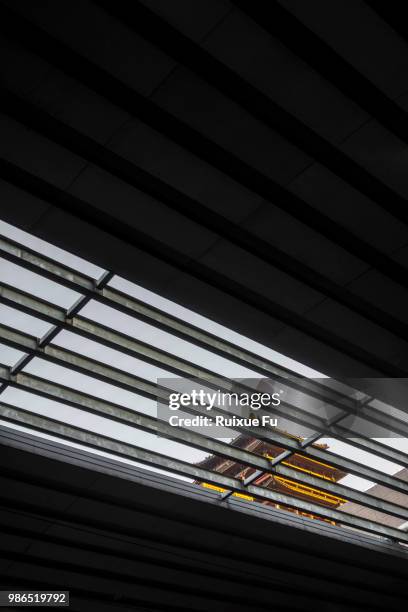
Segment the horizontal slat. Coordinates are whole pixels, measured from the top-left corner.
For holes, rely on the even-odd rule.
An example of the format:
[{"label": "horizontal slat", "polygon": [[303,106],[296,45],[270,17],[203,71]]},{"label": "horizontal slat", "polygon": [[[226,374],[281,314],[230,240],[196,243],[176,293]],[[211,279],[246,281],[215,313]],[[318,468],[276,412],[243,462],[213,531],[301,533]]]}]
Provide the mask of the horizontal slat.
[{"label": "horizontal slat", "polygon": [[29,248],[15,241],[0,235],[0,256],[1,256],[19,265],[35,272],[82,293],[95,291],[95,283],[92,278],[80,272]]},{"label": "horizontal slat", "polygon": [[[301,484],[305,484],[382,512],[405,519],[408,518],[408,510],[402,507],[346,487],[307,475],[282,465],[273,466],[268,460],[232,446],[180,428],[174,428],[153,418],[122,407],[24,373],[11,375],[7,368],[2,368],[0,378],[6,383],[131,425],[149,432],[161,435],[201,450],[225,457],[264,472],[281,474]],[[189,335],[192,341],[231,355],[239,362],[253,360],[257,367],[264,370],[270,366],[286,383],[305,392],[322,399],[326,391],[325,386],[307,380],[303,389],[303,379],[283,368],[202,331],[110,287],[98,289],[92,280],[50,259],[22,249],[18,244],[4,239],[0,245],[17,263],[88,295],[143,320],[150,318],[151,323],[173,328],[177,335]],[[37,298],[0,282],[0,300],[6,303],[56,325],[169,369],[184,376],[192,376],[213,386],[224,388],[228,381],[212,372],[118,332],[78,315],[69,316],[67,311],[47,301]],[[167,397],[167,390],[136,376],[53,344],[41,346],[35,338],[6,326],[0,325],[0,340],[23,351],[43,358],[153,399],[160,398],[165,401]],[[373,480],[400,492],[408,493],[408,484],[363,465],[314,447],[301,447],[298,442],[271,430],[236,427],[236,431],[259,438],[286,449],[286,454],[299,454],[327,462],[338,468]],[[296,421],[322,431],[330,431],[324,419],[289,405]],[[329,388],[327,392],[334,405],[343,409],[345,414],[354,412],[353,400]],[[356,445],[370,451],[405,458],[405,454],[390,450],[368,439],[360,439]],[[369,408],[364,408],[364,417],[370,421],[373,413]],[[340,427],[337,431],[337,437],[342,437],[349,432]],[[276,412],[287,417],[285,406]],[[249,494],[252,484],[246,483],[245,490]],[[236,491],[234,487],[223,485],[227,490]],[[331,430],[335,436],[336,426]]]},{"label": "horizontal slat", "polygon": [[[169,438],[205,451],[211,452],[268,472],[284,468],[272,467],[271,463],[265,459],[219,441],[188,430],[173,427],[155,418],[110,402],[96,398],[88,394],[60,385],[48,381],[39,377],[24,373],[12,375],[9,368],[0,367],[0,380],[23,390],[41,395],[102,416]],[[295,440],[271,429],[235,427],[238,432],[260,438],[289,450],[294,453],[319,460],[339,467],[339,461],[343,466],[339,468],[371,479],[399,492],[408,494],[408,483],[356,462],[341,457],[312,446],[303,449]],[[340,497],[345,493],[359,503],[361,499],[353,496],[352,490],[348,491],[340,485],[329,483],[327,490],[325,481],[315,479],[312,484],[330,492],[340,487],[336,494]],[[302,482],[309,483],[305,475],[293,472],[293,478]],[[213,410],[214,414],[223,413],[223,410]],[[201,413],[197,410],[191,409],[190,412]]]},{"label": "horizontal slat", "polygon": [[[340,148],[336,148],[330,141],[311,128],[294,114],[288,111],[260,89],[256,87],[202,46],[197,44],[162,18],[149,7],[137,2],[131,4],[119,0],[113,4],[106,0],[98,0],[110,14],[121,20],[141,36],[158,47],[182,65],[200,76],[226,96],[239,104],[260,121],[315,159],[321,164],[388,211],[387,202],[391,202],[391,212],[401,212],[397,216],[407,222],[405,200],[395,191],[351,157],[347,156]],[[388,129],[392,130],[399,138],[404,137],[408,142],[408,122],[406,114],[400,106],[388,98],[369,81],[359,74],[358,84],[364,83],[368,90],[367,95],[370,101],[369,112],[373,111],[373,99],[377,101],[376,110],[381,99],[381,118]],[[285,12],[278,2],[259,3],[244,3],[244,11],[257,15],[262,27],[266,28],[272,21],[279,32],[278,20],[282,18]],[[297,26],[295,38],[299,35],[300,25],[293,16],[292,27]],[[333,79],[337,70],[327,70]],[[309,39],[315,41],[316,37],[309,31]],[[277,5],[272,16],[270,5]],[[330,54],[335,55],[332,49],[326,45]],[[345,230],[339,225],[339,233]],[[356,75],[357,71],[352,72],[351,66],[349,71]]]},{"label": "horizontal slat", "polygon": [[[11,306],[77,333],[87,338],[151,363],[178,375],[197,379],[217,388],[226,388],[226,379],[207,369],[197,366],[186,360],[177,357],[165,351],[157,349],[145,343],[138,341],[130,336],[113,330],[79,315],[68,317],[63,309],[38,298],[33,298],[31,295],[0,282],[0,300]],[[305,424],[319,429],[324,424],[304,411],[301,417],[299,408],[291,407],[294,421]],[[336,401],[335,406],[352,415],[356,415],[356,405],[351,398],[340,397],[344,401],[340,403]],[[389,427],[389,419],[388,415],[381,416],[380,412],[376,411],[375,422],[387,428]],[[365,406],[365,412],[360,416],[374,420],[370,415],[370,409]],[[407,424],[399,419],[398,426],[407,429]],[[305,380],[304,392],[308,392],[310,381]],[[285,417],[285,413],[278,409],[275,413]],[[303,391],[299,381],[296,386]],[[329,388],[329,404],[332,396]],[[321,384],[320,389],[325,389]]]},{"label": "horizontal slat", "polygon": [[[408,285],[406,269],[397,262],[344,228],[271,180],[264,174],[241,160],[230,151],[224,149],[185,123],[166,111],[110,73],[49,34],[45,30],[2,4],[0,10],[1,15],[0,24],[6,35],[17,41],[87,87],[92,89],[113,103],[167,136],[248,188],[323,235],[404,286]],[[251,100],[249,112],[254,112],[261,120],[273,125],[273,129],[286,131],[284,135],[300,143],[314,142],[314,152],[325,166],[329,159],[335,160],[335,172],[349,167],[349,178],[360,177],[360,189],[367,180],[363,168],[314,132],[248,84],[213,59],[211,69],[206,70],[206,79],[217,80],[216,87],[223,89],[232,78],[238,85],[234,85],[234,93],[240,96],[240,101],[245,107],[247,100]],[[204,52],[206,65],[211,58]],[[183,62],[189,58],[183,53]],[[154,27],[149,33],[155,33]],[[125,25],[130,25],[130,18]]]},{"label": "horizontal slat", "polygon": [[[272,243],[252,234],[244,228],[223,215],[204,205],[128,160],[64,123],[8,90],[0,88],[0,109],[9,116],[52,141],[56,142],[90,163],[95,165],[158,200],[171,210],[175,211],[244,250],[310,287],[391,332],[400,338],[408,338],[408,327],[403,321],[382,309],[378,305],[345,287],[334,282],[331,278],[320,274],[314,269],[279,249]],[[6,253],[9,258],[15,257],[14,253]]]},{"label": "horizontal slat", "polygon": [[[275,380],[306,393],[337,408],[354,411],[355,403],[350,397],[336,390],[330,388],[330,381],[325,381],[324,385],[296,374],[290,370],[276,364],[269,360],[220,338],[167,313],[151,306],[125,293],[108,286],[99,287],[95,286],[92,292],[92,298],[120,311],[207,349],[265,376],[273,376]],[[3,236],[0,242],[0,255],[10,259],[14,262],[35,272],[73,289],[80,293],[89,290],[89,279],[84,275],[78,274],[78,282],[74,283],[72,270],[47,257],[38,254],[30,249]]]},{"label": "horizontal slat", "polygon": [[[341,408],[345,405],[353,409],[353,402],[345,395],[315,381],[307,379],[269,360],[182,320],[114,288],[107,286],[100,289],[93,287],[92,298],[111,307],[168,332],[205,348],[265,376],[271,376],[294,388],[307,392],[318,399],[326,401],[337,407]],[[90,290],[89,279],[83,274],[76,272],[75,283],[72,270],[45,256],[41,255],[19,243],[2,236],[0,240],[0,256],[7,258],[24,268],[51,279],[80,293]]]},{"label": "horizontal slat", "polygon": [[[169,389],[166,390],[159,386],[135,375],[53,344],[39,347],[34,337],[0,324],[0,341],[12,347],[22,351],[30,351],[44,359],[63,366],[71,368],[79,372],[115,386],[132,391],[155,400],[160,397],[166,400]],[[287,418],[290,414],[290,420],[308,427],[317,429],[320,434],[330,435],[347,441],[352,446],[360,448],[394,462],[408,467],[408,456],[404,453],[371,439],[362,437],[352,439],[350,430],[336,425],[328,426],[324,419],[316,418],[306,412],[287,404],[280,411],[278,407],[274,407],[274,414]],[[264,413],[260,411],[260,416]]]},{"label": "horizontal slat", "polygon": [[408,542],[408,534],[397,529],[392,528],[335,510],[324,508],[293,497],[254,485],[244,486],[241,481],[197,466],[128,444],[123,443],[115,439],[90,433],[80,428],[71,426],[56,420],[38,416],[21,409],[0,405],[0,417],[7,421],[21,424],[88,446],[116,454],[122,457],[173,472],[194,479],[211,483],[221,487],[258,498],[289,506],[304,512],[317,514],[325,518],[356,528],[376,533],[401,542]]}]

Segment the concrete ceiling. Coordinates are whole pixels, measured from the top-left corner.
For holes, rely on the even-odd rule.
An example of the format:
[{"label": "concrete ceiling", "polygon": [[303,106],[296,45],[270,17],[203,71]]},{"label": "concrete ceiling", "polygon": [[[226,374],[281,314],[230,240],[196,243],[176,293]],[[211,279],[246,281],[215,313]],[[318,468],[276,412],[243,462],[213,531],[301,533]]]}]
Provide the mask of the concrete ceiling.
[{"label": "concrete ceiling", "polygon": [[408,274],[407,144],[408,140],[408,46],[394,11],[376,3],[312,0],[250,3],[219,0],[126,2],[0,1],[0,27],[2,51],[0,110],[0,193],[2,218],[269,346],[328,375],[405,377],[408,367]]}]

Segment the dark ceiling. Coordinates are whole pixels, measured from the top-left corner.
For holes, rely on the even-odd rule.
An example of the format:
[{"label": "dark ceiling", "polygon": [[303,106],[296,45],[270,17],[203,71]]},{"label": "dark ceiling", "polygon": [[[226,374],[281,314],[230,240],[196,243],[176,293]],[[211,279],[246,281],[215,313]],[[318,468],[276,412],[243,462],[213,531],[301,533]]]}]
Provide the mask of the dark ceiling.
[{"label": "dark ceiling", "polygon": [[407,562],[405,548],[339,527],[330,526],[263,506],[251,507],[246,501],[230,499],[227,508],[221,506],[215,492],[59,444],[0,427],[0,481],[1,491],[0,524],[0,585],[2,589],[70,591],[70,611],[105,612],[140,610],[172,612],[196,611],[227,612],[254,612],[265,610],[280,612],[313,612],[318,609],[330,612],[400,612],[406,608]]},{"label": "dark ceiling", "polygon": [[328,374],[352,376],[405,376],[407,371],[408,323],[408,211],[405,200],[408,194],[408,31],[395,3],[330,0],[243,1],[207,0],[84,1],[4,0],[0,4],[1,56],[1,90],[0,193],[3,219],[74,252]]}]

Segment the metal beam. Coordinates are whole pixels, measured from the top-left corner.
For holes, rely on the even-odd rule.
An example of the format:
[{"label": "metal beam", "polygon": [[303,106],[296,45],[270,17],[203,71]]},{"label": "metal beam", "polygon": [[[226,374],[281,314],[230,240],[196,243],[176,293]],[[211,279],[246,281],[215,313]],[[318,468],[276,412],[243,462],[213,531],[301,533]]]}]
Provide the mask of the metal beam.
[{"label": "metal beam", "polygon": [[[277,456],[270,460],[270,468],[275,472],[277,471],[277,467],[287,459],[297,454],[289,450],[285,450]],[[321,431],[312,435],[303,441],[297,441],[300,449],[305,449],[317,442],[322,435]],[[244,485],[247,486],[265,474],[265,471],[261,470],[257,470],[244,480]],[[334,419],[330,426],[335,423],[339,422],[349,415],[342,414]],[[223,497],[224,500],[230,496],[232,492],[227,492]]]},{"label": "metal beam", "polygon": [[[402,213],[406,203],[404,198],[360,164],[337,148],[328,140],[299,119],[295,113],[290,113],[260,88],[255,86],[205,48],[175,28],[148,6],[139,2],[111,2],[107,0],[98,0],[108,13],[121,20],[140,36],[158,47],[169,56],[198,75],[228,98],[239,104],[252,115],[351,185],[357,190],[384,208],[391,202],[391,212],[401,211],[399,218],[407,222],[407,216]],[[408,143],[408,117],[402,108],[385,95],[372,83],[343,60],[342,67],[347,66],[349,75],[353,77],[348,84],[349,92],[364,88],[368,90],[364,99],[371,113],[380,106],[380,120],[399,138],[404,137]],[[277,26],[278,19],[282,22],[284,15],[290,16],[278,2],[269,2],[265,5],[240,1],[238,5],[265,28],[274,24],[276,31],[280,32],[285,28]],[[341,61],[340,56],[292,16],[289,41],[302,37],[311,42],[310,47],[315,48],[317,39],[327,52],[320,54],[320,67],[329,54],[337,59],[337,66]],[[332,80],[338,71],[328,68],[326,72]],[[301,45],[302,53],[301,57],[304,61],[303,47],[307,47],[305,53],[310,56],[309,44]],[[310,34],[306,39],[304,32]]]},{"label": "metal beam", "polygon": [[1,234],[0,237],[0,256],[20,266],[30,270],[53,281],[68,287],[80,293],[93,293],[95,290],[95,282],[93,278],[53,259]]},{"label": "metal beam", "polygon": [[[218,388],[225,388],[226,378],[221,378],[207,370],[193,366],[189,363],[157,349],[153,348],[130,337],[100,325],[84,318],[76,317],[65,319],[65,324],[62,323],[66,315],[64,309],[14,289],[0,283],[0,298],[9,304],[33,315],[42,318],[69,330],[77,332],[86,337],[103,343],[117,350],[125,351],[135,357],[146,360],[163,368],[167,368],[178,375],[191,376],[206,383]],[[296,413],[301,411],[291,407],[291,419],[307,426],[316,428],[327,434],[328,429],[323,420],[319,423],[317,418],[313,418],[304,411],[305,418],[299,418]],[[15,332],[13,346],[24,350],[21,332],[17,341]],[[5,327],[2,326],[4,341],[10,341],[10,331],[5,334]],[[284,412],[277,410],[283,416],[287,416]],[[97,367],[101,374],[101,364]],[[62,357],[62,351],[59,349],[59,356]],[[47,355],[47,351],[43,351],[44,357]],[[401,454],[399,460],[405,459]],[[389,422],[386,418],[385,426]]]},{"label": "metal beam", "polygon": [[333,521],[359,529],[371,532],[394,540],[408,543],[408,534],[400,530],[388,527],[381,524],[320,506],[274,491],[253,485],[245,488],[241,481],[176,459],[126,443],[121,442],[115,439],[91,433],[78,427],[70,426],[60,421],[35,415],[19,408],[13,408],[0,405],[0,417],[7,421],[24,425],[43,432],[117,455],[132,460],[162,469],[194,479],[211,483],[246,495],[250,495],[260,500],[266,500],[278,504],[282,504],[308,514],[312,513]]},{"label": "metal beam", "polygon": [[[408,377],[407,370],[367,348],[365,344],[357,344],[354,338],[348,338],[327,326],[303,317],[294,309],[265,295],[264,292],[253,289],[238,280],[216,270],[199,259],[185,256],[177,247],[159,239],[129,224],[108,211],[102,211],[98,206],[61,189],[32,173],[2,158],[0,162],[0,174],[7,182],[48,203],[55,208],[75,217],[82,223],[86,223],[131,247],[138,249],[171,267],[233,298],[244,302],[272,319],[297,330],[315,339],[323,346],[329,345],[334,349],[368,366],[373,373],[394,377]],[[394,339],[398,344],[405,345],[407,341]]]},{"label": "metal beam", "polygon": [[[402,266],[330,219],[300,199],[236,156],[205,137],[199,132],[163,109],[111,74],[8,7],[0,5],[0,24],[6,36],[15,40],[67,74],[165,135],[239,182],[324,236],[329,236],[333,241],[404,286],[407,284],[406,271]],[[272,122],[278,131],[284,129],[286,138],[289,134],[297,141],[313,143],[315,152],[325,165],[329,159],[333,159],[336,165],[335,172],[341,167],[349,169],[350,179],[354,185],[354,177],[360,177],[360,189],[370,177],[369,173],[338,150],[334,151],[332,145],[277,105],[270,99],[197,46],[193,45],[195,53],[206,55],[205,64],[211,63],[211,69],[207,69],[206,78],[218,80],[216,86],[222,89],[235,80],[234,95],[238,94],[244,105],[250,100],[250,110],[268,124]],[[182,54],[183,61],[187,61],[187,54]],[[126,26],[130,26],[131,20],[127,19]],[[342,162],[339,167],[338,160],[340,155]],[[117,9],[110,4],[110,10]],[[156,24],[160,18],[154,17]],[[145,14],[150,11],[144,7]],[[156,31],[152,28],[149,35]],[[164,37],[159,38],[164,43]]]},{"label": "metal beam", "polygon": [[[151,363],[170,372],[189,378],[200,380],[213,387],[223,389],[230,384],[226,379],[207,369],[196,366],[189,361],[177,357],[165,351],[150,346],[127,335],[80,316],[69,317],[64,309],[39,298],[34,298],[29,294],[4,283],[0,283],[0,301],[58,326],[62,329],[67,329],[87,338]],[[327,425],[325,421],[296,407],[290,406],[292,420],[299,423],[327,433]],[[349,403],[340,404],[342,410],[350,414],[356,415],[356,402],[347,397]],[[381,418],[377,415],[374,420],[371,416],[364,416],[387,428],[389,427],[389,418],[386,414]],[[398,424],[407,431],[408,427],[406,422],[399,420]],[[288,416],[282,411],[282,407],[275,410],[277,415]],[[306,381],[306,391],[309,388]]]},{"label": "metal beam", "polygon": [[[194,366],[169,354],[150,347],[137,341],[130,337],[111,330],[84,318],[74,317],[66,322],[66,328],[78,331],[87,337],[96,340],[114,348],[127,352],[132,355],[171,369],[179,374],[190,376],[200,379],[219,388],[224,388],[225,380],[215,376],[210,372]],[[60,323],[65,319],[65,311],[61,308],[51,305],[47,302],[35,298],[7,286],[0,286],[0,297],[12,304],[16,305],[36,316]],[[373,474],[366,466],[345,460],[339,456],[329,453],[331,459],[319,455],[318,460],[328,461],[340,469],[366,478],[387,485],[384,481],[387,476],[378,472]],[[303,454],[295,441],[290,441],[282,436],[279,442],[275,435],[265,430],[252,430],[249,434],[256,437],[263,438],[268,442],[275,444],[293,452]],[[319,453],[319,449],[311,448],[309,453]],[[242,433],[248,434],[247,429],[236,428]]]},{"label": "metal beam", "polygon": [[[167,403],[167,395],[171,390],[152,383],[147,380],[114,367],[53,344],[38,346],[35,338],[29,335],[0,324],[0,341],[21,351],[35,353],[38,357],[74,370],[115,386],[134,392],[154,400],[161,399]],[[350,445],[360,448],[389,460],[408,466],[408,458],[406,454],[367,438],[367,439],[349,440]],[[339,422],[345,416],[340,416],[333,420],[328,431],[322,419],[320,433],[308,438],[302,442],[298,442],[298,451],[314,443],[324,434],[333,434],[334,422]],[[269,463],[268,469],[292,455],[293,451],[285,451]],[[341,439],[346,437],[345,433],[337,436]],[[198,411],[190,410],[194,414],[198,414]],[[221,414],[227,414],[221,410]],[[349,430],[343,430],[348,434]]]},{"label": "metal beam", "polygon": [[199,328],[114,288],[108,286],[98,289],[92,286],[92,279],[82,274],[28,248],[2,235],[0,239],[0,255],[16,264],[81,293],[92,291],[94,299],[137,319],[143,321],[222,356],[266,377],[273,376],[275,380],[306,393],[339,409],[347,408],[353,410],[355,406],[353,399],[338,390],[330,388],[329,382],[321,383],[301,376],[269,360]]},{"label": "metal beam", "polygon": [[[0,324],[0,341],[6,344],[24,352],[30,352],[44,359],[72,369],[102,381],[140,394],[155,400],[160,397],[166,401],[169,390],[160,387],[142,378],[106,364],[53,344],[40,347],[34,337]],[[333,429],[335,423],[349,415],[341,415],[330,423],[326,423],[324,419],[311,418],[306,411],[302,411],[290,405],[279,410],[275,407],[273,412],[285,418],[289,415],[291,420],[309,427],[316,427],[320,432],[298,444],[298,451],[316,441],[323,435],[332,435],[341,439],[346,439],[351,432],[345,428],[339,433]],[[359,447],[391,461],[408,466],[408,458],[406,454],[368,439],[360,438],[357,442],[353,439],[348,441],[350,445]],[[306,417],[300,418],[296,413],[303,413]],[[277,457],[272,463],[273,466],[277,463]],[[219,412],[229,416],[227,412]],[[261,416],[264,411],[259,411]]]},{"label": "metal beam", "polygon": [[[336,408],[355,414],[356,404],[353,398],[338,389],[330,388],[330,381],[320,382],[308,379],[236,345],[220,338],[167,313],[151,306],[125,293],[105,285],[97,287],[92,279],[78,272],[3,236],[0,240],[0,255],[21,266],[81,293],[91,294],[94,299],[137,319],[148,323],[222,356],[267,377],[272,375],[276,381],[307,394]],[[408,437],[408,424],[401,421],[392,421],[396,432]],[[381,416],[381,412],[371,407],[365,407],[374,415]],[[293,415],[300,409],[292,408]],[[374,421],[381,425],[383,421]],[[318,420],[315,428],[319,427]],[[399,408],[404,410],[405,406]]]},{"label": "metal beam", "polygon": [[[267,3],[249,3],[244,0],[232,0],[236,5],[263,29],[279,40],[303,61],[307,62],[327,80],[344,93],[398,138],[408,143],[408,115],[402,107],[365,76],[320,37],[308,27],[280,2],[274,0]],[[360,190],[389,213],[406,223],[408,220],[406,200],[388,185],[369,173],[360,171],[360,175],[348,176],[348,182],[355,185],[358,181]],[[385,8],[386,13],[389,5],[381,0],[377,5]],[[343,167],[343,172],[348,170]],[[405,22],[404,18],[399,20]]]},{"label": "metal beam", "polygon": [[[408,494],[408,484],[356,462],[312,446],[321,433],[331,433],[340,439],[352,431],[337,424],[351,413],[374,422],[381,411],[365,407],[357,411],[355,400],[321,384],[305,381],[306,390],[301,378],[286,370],[202,331],[110,287],[103,288],[112,276],[106,272],[98,282],[6,239],[0,242],[0,248],[15,262],[72,288],[80,289],[81,299],[67,310],[18,290],[4,283],[0,283],[0,300],[14,307],[52,323],[55,327],[40,341],[29,335],[0,324],[0,340],[27,353],[30,360],[37,356],[142,395],[166,402],[168,390],[134,375],[50,343],[60,329],[67,329],[185,376],[197,378],[215,387],[225,388],[229,381],[215,373],[198,366],[78,315],[80,308],[91,299],[97,299],[136,317],[174,330],[177,335],[186,336],[197,343],[232,356],[233,360],[248,364],[248,359],[261,369],[271,368],[289,385],[339,408],[341,412],[329,422],[300,408],[286,405],[275,411],[287,418],[286,408],[290,408],[293,420],[320,431],[301,443],[271,429],[233,428],[240,433],[256,437],[286,450],[272,461],[241,449],[190,431],[176,428],[143,414],[22,372],[26,364],[27,356],[12,369],[0,368],[0,379],[5,383],[129,425],[229,459],[255,469],[255,474],[240,484],[240,490],[251,494],[252,483],[260,473],[276,473],[293,481],[403,519],[408,519],[408,509],[337,484],[299,472],[289,466],[281,465],[284,460],[295,454],[323,461],[348,472],[370,479],[399,492]],[[407,463],[407,456],[375,441],[363,438],[349,443],[392,460],[402,459]],[[407,424],[393,416],[393,421],[400,427]],[[224,498],[238,489],[221,485],[230,490]],[[313,505],[313,513],[318,514],[321,507]],[[3,404],[4,410],[13,411],[14,407]],[[290,506],[294,503],[278,502]],[[390,424],[387,416],[384,425]]]},{"label": "metal beam", "polygon": [[213,373],[209,370],[195,366],[189,361],[174,356],[170,353],[154,348],[148,344],[137,340],[128,335],[115,331],[108,327],[97,323],[87,318],[75,315],[69,318],[66,310],[47,301],[32,296],[5,283],[0,283],[0,301],[10,306],[70,331],[73,331],[87,338],[151,363],[169,371],[183,376],[197,378],[217,387],[225,385],[225,379]]},{"label": "metal beam", "polygon": [[[204,451],[213,453],[265,472],[271,472],[278,471],[278,466],[273,464],[267,459],[222,442],[185,429],[173,427],[162,421],[144,414],[67,387],[53,383],[39,377],[24,373],[12,375],[9,368],[0,367],[0,379],[17,388],[57,401],[61,402],[97,415],[106,417],[136,428],[168,438]],[[363,495],[341,485],[314,478],[290,468],[291,478],[296,481],[314,486],[330,493],[336,491],[336,495],[360,503]],[[370,469],[369,475],[372,479],[400,492],[408,494],[408,483],[383,474],[377,470]],[[325,462],[334,463],[331,459],[331,453],[322,453],[319,449],[311,448],[299,450],[299,444],[287,437],[288,442],[292,444],[291,453],[303,455],[307,457],[313,456],[313,452],[317,450],[321,452]],[[267,435],[269,443],[282,445],[282,439],[286,439],[284,435],[262,430],[258,437]],[[354,470],[368,470],[363,465],[353,461]],[[257,432],[242,428],[235,428],[247,434],[256,436]],[[166,393],[158,389],[158,393],[165,402]],[[397,517],[403,512],[402,518],[408,518],[408,513],[401,509]],[[380,504],[377,509],[382,510],[384,506]],[[250,484],[244,481],[244,486]],[[364,475],[358,471],[357,475]],[[369,504],[374,503],[368,499]],[[152,390],[156,387],[152,384]]]},{"label": "metal beam", "polygon": [[326,384],[318,383],[295,374],[289,370],[277,365],[270,361],[198,328],[130,296],[113,288],[99,285],[99,288],[92,279],[78,272],[5,237],[0,237],[0,255],[21,266],[81,293],[92,294],[94,299],[136,318],[153,325],[223,356],[228,359],[240,364],[266,376],[273,375],[275,379],[320,400],[340,409],[351,410],[354,414],[355,406],[353,399],[338,390],[332,389]]},{"label": "metal beam", "polygon": [[[33,359],[36,354],[37,347],[42,348],[46,347],[57,335],[62,329],[62,322],[54,324],[52,328],[48,330],[44,336],[36,343],[36,347],[28,350],[17,363],[13,366],[12,371],[15,374],[23,370]],[[79,297],[79,298],[67,311],[67,318],[77,313],[90,301],[92,293],[88,292]],[[106,270],[100,277],[100,278],[92,283],[94,289],[102,289],[112,278],[114,275]],[[3,383],[0,388],[0,395],[4,392],[7,387],[7,383]],[[71,275],[75,276],[74,271]]]},{"label": "metal beam", "polygon": [[408,338],[408,327],[404,322],[367,300],[325,276],[281,250],[271,243],[253,235],[230,219],[209,208],[139,167],[126,158],[107,148],[47,113],[43,110],[5,88],[0,88],[0,109],[9,116],[33,130],[65,147],[73,153],[162,202],[166,206],[227,240],[312,288],[395,334],[400,338]]}]

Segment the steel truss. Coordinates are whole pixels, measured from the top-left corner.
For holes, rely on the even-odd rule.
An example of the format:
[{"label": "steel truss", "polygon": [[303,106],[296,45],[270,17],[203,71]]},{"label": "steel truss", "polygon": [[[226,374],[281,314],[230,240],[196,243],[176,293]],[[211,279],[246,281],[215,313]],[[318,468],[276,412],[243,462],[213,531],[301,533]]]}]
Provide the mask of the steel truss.
[{"label": "steel truss", "polygon": [[[399,493],[408,495],[408,483],[368,466],[314,446],[323,434],[346,442],[351,445],[408,468],[408,455],[355,432],[340,422],[353,415],[408,437],[408,422],[395,416],[391,417],[369,405],[370,396],[359,400],[319,382],[306,379],[268,360],[168,314],[110,286],[113,273],[107,271],[96,281],[88,276],[5,237],[0,237],[0,256],[20,266],[79,293],[82,297],[70,308],[66,309],[0,282],[0,302],[50,323],[52,327],[42,339],[0,324],[0,342],[25,353],[22,359],[12,367],[0,366],[1,390],[11,386],[138,429],[174,440],[188,446],[233,460],[256,470],[247,480],[243,481],[179,460],[104,436],[1,402],[0,407],[1,419],[149,465],[219,486],[228,491],[219,497],[224,503],[233,492],[245,493],[259,500],[266,500],[408,544],[408,534],[401,530],[257,486],[253,482],[262,473],[276,474],[388,515],[408,521],[408,508],[294,469],[282,463],[295,454],[327,463],[339,469],[373,481]],[[273,409],[274,413],[313,430],[314,434],[302,441],[288,437],[270,428],[235,427],[236,431],[268,442],[285,449],[280,455],[272,460],[186,429],[172,427],[166,423],[148,415],[27,373],[23,370],[31,360],[38,357],[150,399],[166,402],[169,390],[141,377],[59,346],[52,341],[59,332],[65,330],[160,367],[177,375],[197,380],[210,387],[228,390],[230,382],[217,373],[105,326],[81,315],[80,311],[90,300],[94,300],[224,357],[251,370],[310,396],[336,410],[335,416],[329,420],[287,403]],[[224,414],[223,409],[217,408],[212,414]],[[196,408],[190,407],[188,412],[200,414]]]}]

